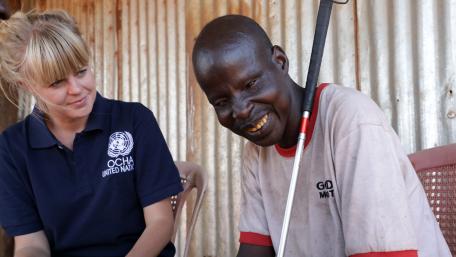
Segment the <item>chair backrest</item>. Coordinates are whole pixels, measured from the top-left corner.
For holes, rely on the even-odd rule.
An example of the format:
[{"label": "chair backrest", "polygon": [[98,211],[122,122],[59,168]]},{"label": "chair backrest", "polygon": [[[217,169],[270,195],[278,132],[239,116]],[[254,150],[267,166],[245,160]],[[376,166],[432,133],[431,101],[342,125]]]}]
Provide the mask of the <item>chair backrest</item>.
[{"label": "chair backrest", "polygon": [[192,162],[186,162],[176,161],[175,164],[179,171],[181,178],[181,180],[184,190],[176,196],[172,197],[171,200],[175,220],[172,240],[174,243],[179,223],[182,209],[189,195],[193,189],[196,189],[196,200],[191,212],[191,221],[187,230],[183,257],[187,257],[188,255],[191,238],[201,207],[206,190],[207,184],[207,177],[202,167]]},{"label": "chair backrest", "polygon": [[456,256],[456,143],[444,146],[431,148],[408,155],[422,183],[432,209],[451,251],[453,256]]}]

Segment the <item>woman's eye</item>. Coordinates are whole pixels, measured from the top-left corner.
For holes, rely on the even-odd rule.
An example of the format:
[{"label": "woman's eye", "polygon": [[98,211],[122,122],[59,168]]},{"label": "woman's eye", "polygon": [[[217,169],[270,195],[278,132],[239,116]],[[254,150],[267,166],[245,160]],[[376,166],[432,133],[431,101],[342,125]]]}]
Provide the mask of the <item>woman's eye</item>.
[{"label": "woman's eye", "polygon": [[61,84],[62,86],[62,84],[64,80],[58,80],[50,84],[50,87],[59,87]]},{"label": "woman's eye", "polygon": [[77,76],[82,76],[86,73],[87,69],[88,68],[83,68],[85,69],[82,69],[77,72]]}]

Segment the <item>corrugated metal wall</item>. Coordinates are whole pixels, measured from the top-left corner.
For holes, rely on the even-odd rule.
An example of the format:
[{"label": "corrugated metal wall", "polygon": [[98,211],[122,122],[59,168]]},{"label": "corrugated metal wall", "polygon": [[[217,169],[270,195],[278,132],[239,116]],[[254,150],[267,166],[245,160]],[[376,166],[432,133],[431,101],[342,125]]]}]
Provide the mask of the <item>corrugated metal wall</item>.
[{"label": "corrugated metal wall", "polygon": [[456,80],[456,0],[437,0],[379,1],[358,1],[357,13],[359,18],[359,46],[360,68],[359,73],[361,90],[372,96],[387,114],[408,152],[420,149],[456,142],[456,102],[455,98]]},{"label": "corrugated metal wall", "polygon": [[[31,0],[39,8],[63,8],[69,10],[76,18],[94,53],[93,62],[100,91],[106,96],[129,101],[140,101],[150,107],[155,113],[175,159],[196,161],[205,167],[209,175],[208,193],[196,230],[191,251],[191,256],[235,256],[238,238],[237,221],[239,216],[241,159],[243,140],[218,125],[212,109],[196,83],[190,63],[191,51],[195,37],[205,23],[215,17],[230,13],[242,14],[253,17],[265,28],[274,43],[284,47],[290,60],[290,74],[298,82],[303,85],[309,61],[318,4],[319,0],[231,0],[227,1],[207,0],[64,0]],[[334,5],[321,72],[320,81],[335,82],[359,89],[372,97],[384,110],[401,139],[407,152],[456,142],[456,17],[456,0],[350,0],[349,5]],[[178,249],[182,248],[182,234],[179,238]]]}]

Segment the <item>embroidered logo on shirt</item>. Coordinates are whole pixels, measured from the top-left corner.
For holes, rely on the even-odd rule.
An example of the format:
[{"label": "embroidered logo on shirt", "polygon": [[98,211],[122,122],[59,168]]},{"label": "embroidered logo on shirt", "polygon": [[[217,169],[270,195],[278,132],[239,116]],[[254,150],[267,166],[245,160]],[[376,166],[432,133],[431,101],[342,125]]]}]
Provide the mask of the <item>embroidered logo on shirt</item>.
[{"label": "embroidered logo on shirt", "polygon": [[129,132],[125,131],[126,132],[116,132],[112,133],[109,139],[108,151],[108,155],[113,158],[115,158],[119,156],[120,155],[124,156],[128,155],[131,151],[134,145],[132,136]]},{"label": "embroidered logo on shirt", "polygon": [[319,194],[320,198],[325,198],[334,197],[334,193],[333,184],[331,180],[325,180],[327,181],[323,181],[317,182],[316,187],[319,191]]},{"label": "embroidered logo on shirt", "polygon": [[120,173],[129,172],[134,170],[134,162],[133,158],[130,154],[134,144],[132,135],[129,132],[126,131],[122,132],[116,132],[112,133],[109,139],[107,155],[112,158],[107,161],[107,168],[101,172],[103,178],[111,175]]}]

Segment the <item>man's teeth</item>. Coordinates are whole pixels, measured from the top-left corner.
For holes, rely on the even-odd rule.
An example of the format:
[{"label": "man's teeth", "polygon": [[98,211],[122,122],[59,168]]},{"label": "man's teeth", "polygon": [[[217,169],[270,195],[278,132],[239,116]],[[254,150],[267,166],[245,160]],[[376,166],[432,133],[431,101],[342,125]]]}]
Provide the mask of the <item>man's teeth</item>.
[{"label": "man's teeth", "polygon": [[263,116],[255,126],[248,129],[246,130],[249,132],[255,132],[262,128],[267,121],[268,120],[268,116],[267,114]]}]

